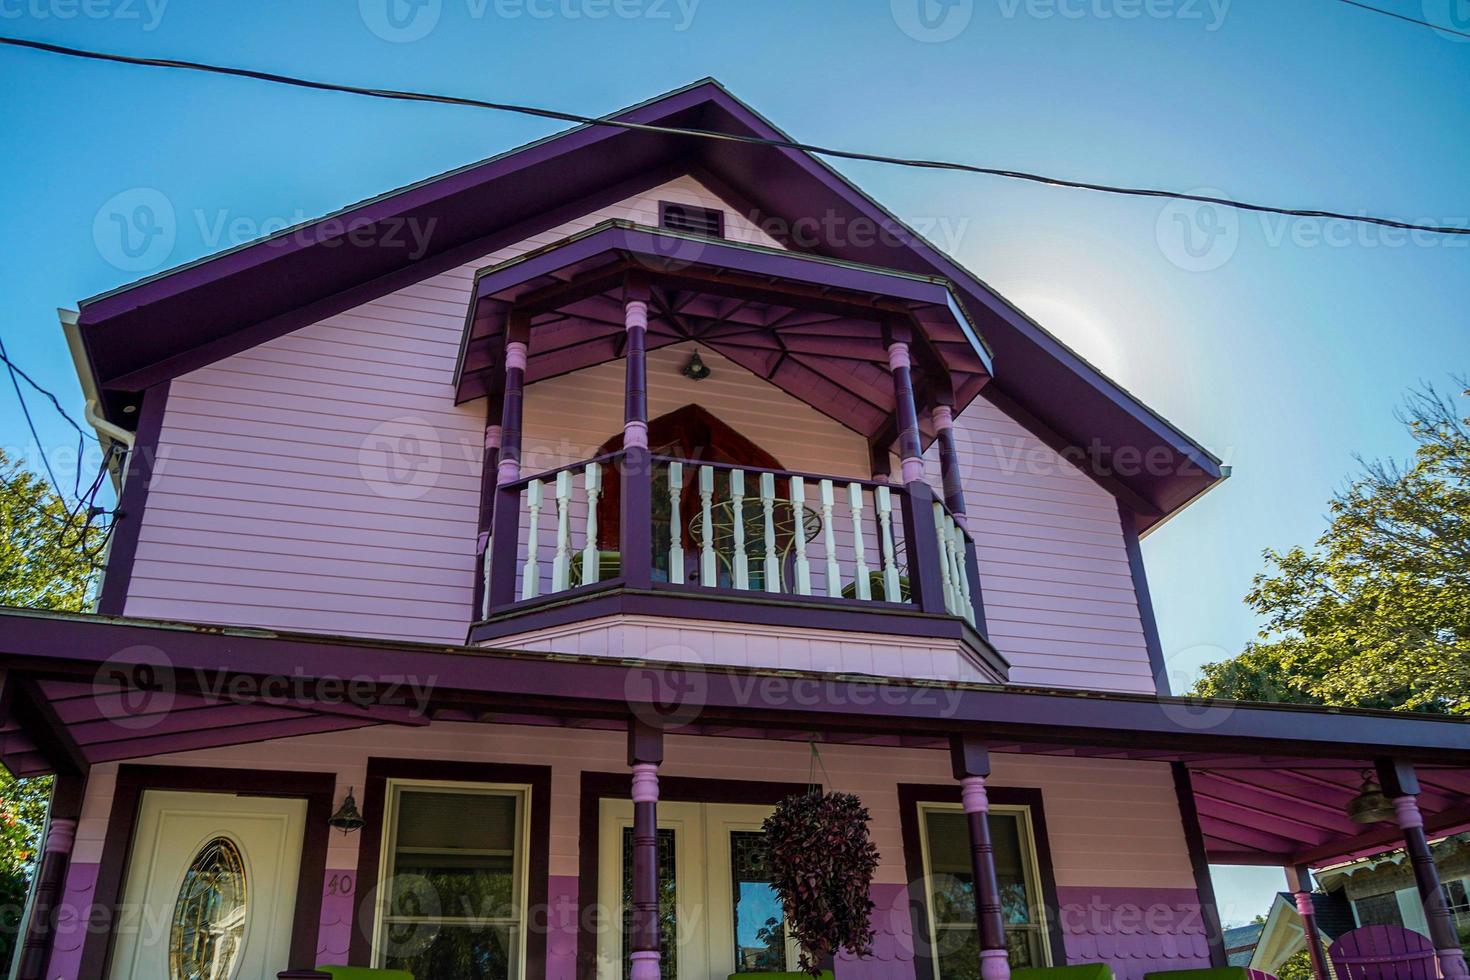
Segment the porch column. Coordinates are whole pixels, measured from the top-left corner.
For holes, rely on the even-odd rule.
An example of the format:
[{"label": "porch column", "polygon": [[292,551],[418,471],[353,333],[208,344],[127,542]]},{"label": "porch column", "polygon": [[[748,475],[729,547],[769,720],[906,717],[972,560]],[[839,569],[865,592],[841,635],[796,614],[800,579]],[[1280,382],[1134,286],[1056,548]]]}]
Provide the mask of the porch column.
[{"label": "porch column", "polygon": [[1315,909],[1312,898],[1313,886],[1309,868],[1305,865],[1287,865],[1285,871],[1289,890],[1292,894],[1303,925],[1305,941],[1315,980],[1330,980],[1320,935],[1315,922]]},{"label": "porch column", "polygon": [[59,903],[62,896],[84,795],[85,779],[80,773],[69,771],[56,774],[47,820],[46,831],[30,910],[16,974],[17,980],[42,980],[46,977]]},{"label": "porch column", "polygon": [[621,525],[619,535],[622,575],[628,588],[652,588],[652,466],[648,445],[648,427],[646,337],[648,318],[647,285],[637,280],[629,280],[624,301],[626,341],[624,452],[621,466],[620,509]]},{"label": "porch column", "polygon": [[985,980],[1009,980],[1010,974],[1000,894],[988,821],[988,799],[984,781],[990,772],[988,751],[984,744],[970,736],[951,737],[951,755],[953,772],[962,789],[962,803],[969,829],[977,930],[979,939],[981,977]]},{"label": "porch column", "polygon": [[487,411],[484,435],[476,557],[479,573],[475,586],[475,608],[484,616],[488,616],[488,583],[489,561],[488,548],[491,534],[502,436],[503,391],[487,396]]},{"label": "porch column", "polygon": [[[944,502],[959,528],[968,535],[968,522],[960,464],[954,433],[953,409],[950,404],[937,403],[929,409],[930,418],[936,433],[939,446]],[[970,588],[971,600],[975,628],[984,637],[988,638],[981,581],[978,568],[978,556],[973,542],[967,540],[963,559]]]},{"label": "porch column", "polygon": [[628,759],[632,772],[632,798],[634,806],[633,848],[631,980],[660,980],[660,924],[658,890],[657,807],[659,792],[657,770],[663,759],[662,731],[634,720],[629,727]]},{"label": "porch column", "polygon": [[1467,980],[1470,976],[1458,938],[1453,915],[1446,902],[1424,828],[1422,815],[1416,802],[1420,788],[1412,765],[1392,759],[1376,759],[1377,774],[1384,793],[1392,799],[1396,813],[1396,821],[1403,834],[1406,849],[1411,861],[1431,940],[1436,950],[1441,976],[1447,980]]},{"label": "porch column", "polygon": [[905,484],[923,480],[923,468],[917,412],[911,374],[912,363],[906,332],[895,331],[890,337],[887,349],[889,364],[893,379],[902,473],[902,479]]},{"label": "porch column", "polygon": [[887,443],[878,439],[869,443],[870,468],[871,480],[876,483],[891,483],[891,461]]},{"label": "porch column", "polygon": [[[504,363],[505,373],[501,405],[496,472],[496,488],[489,518],[491,530],[490,541],[498,543],[491,551],[483,613],[487,617],[496,609],[512,604],[516,598],[516,590],[520,509],[520,490],[512,486],[521,478],[522,433],[524,381],[528,358],[529,321],[524,315],[512,313],[508,324]],[[487,448],[493,427],[487,425]]]}]

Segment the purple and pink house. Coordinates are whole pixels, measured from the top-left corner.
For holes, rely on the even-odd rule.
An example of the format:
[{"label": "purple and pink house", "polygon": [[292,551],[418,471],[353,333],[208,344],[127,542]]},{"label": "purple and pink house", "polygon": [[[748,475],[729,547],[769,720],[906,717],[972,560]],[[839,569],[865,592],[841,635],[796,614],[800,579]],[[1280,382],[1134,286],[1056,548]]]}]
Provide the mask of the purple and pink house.
[{"label": "purple and pink house", "polygon": [[[814,784],[860,796],[878,849],[872,954],[832,962],[837,980],[1004,980],[1013,968],[1104,962],[1120,980],[1225,963],[1209,863],[1278,865],[1305,896],[1308,868],[1406,846],[1443,977],[1467,976],[1426,840],[1470,823],[1470,725],[1380,712],[1198,702],[1170,695],[1138,540],[1225,478],[1219,460],[1081,359],[969,272],[711,80],[619,113],[633,127],[583,126],[84,302],[62,320],[99,433],[119,451],[120,509],[94,614],[0,609],[5,705],[0,758],[15,775],[55,774],[54,799],[17,975],[25,980],[263,980],[335,965],[407,970],[420,979],[702,980],[795,967],[760,833],[773,804]],[[1382,804],[1364,820],[1364,773]]]}]

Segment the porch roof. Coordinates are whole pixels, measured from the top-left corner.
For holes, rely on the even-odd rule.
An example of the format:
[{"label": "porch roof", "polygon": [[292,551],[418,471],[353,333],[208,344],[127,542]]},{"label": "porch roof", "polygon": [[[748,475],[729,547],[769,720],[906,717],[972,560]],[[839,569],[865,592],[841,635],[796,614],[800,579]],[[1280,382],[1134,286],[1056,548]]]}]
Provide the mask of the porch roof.
[{"label": "porch roof", "polygon": [[945,279],[610,220],[537,251],[478,272],[455,376],[459,402],[483,396],[502,380],[506,331],[513,315],[527,318],[530,340],[526,381],[534,382],[621,357],[625,337],[623,303],[629,282],[645,284],[650,294],[647,345],[651,349],[689,341],[711,348],[867,437],[879,436],[896,410],[884,339],[889,330],[912,335],[915,354],[914,382],[921,401],[938,397],[962,411],[990,378],[990,354]]},{"label": "porch roof", "polygon": [[[1470,825],[1470,721],[1384,712],[1218,702],[1090,692],[622,661],[445,645],[406,643],[0,608],[0,665],[6,669],[0,760],[20,776],[162,754],[368,726],[457,721],[621,729],[632,719],[667,718],[677,731],[694,735],[806,740],[815,731],[826,741],[945,749],[952,734],[977,734],[997,752],[1170,763],[1193,785],[1207,856],[1216,863],[1325,864],[1396,844],[1393,826],[1356,826],[1344,814],[1366,767],[1385,756],[1417,765],[1427,832],[1442,835]],[[422,685],[427,716],[403,697],[415,682]],[[681,695],[671,718],[661,704],[672,691]]]}]

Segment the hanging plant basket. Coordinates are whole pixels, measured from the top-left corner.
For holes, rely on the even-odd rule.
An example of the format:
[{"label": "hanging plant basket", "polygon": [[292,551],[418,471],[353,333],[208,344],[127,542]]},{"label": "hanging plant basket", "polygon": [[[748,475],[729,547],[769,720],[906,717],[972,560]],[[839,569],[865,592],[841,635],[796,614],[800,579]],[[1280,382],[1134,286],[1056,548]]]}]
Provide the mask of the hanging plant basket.
[{"label": "hanging plant basket", "polygon": [[874,933],[870,920],[874,905],[868,891],[880,856],[869,835],[870,814],[855,794],[812,792],[784,798],[763,824],[773,884],[784,908],[786,927],[800,947],[800,969],[813,977],[822,977],[822,958],[845,950],[855,956],[869,956]]}]

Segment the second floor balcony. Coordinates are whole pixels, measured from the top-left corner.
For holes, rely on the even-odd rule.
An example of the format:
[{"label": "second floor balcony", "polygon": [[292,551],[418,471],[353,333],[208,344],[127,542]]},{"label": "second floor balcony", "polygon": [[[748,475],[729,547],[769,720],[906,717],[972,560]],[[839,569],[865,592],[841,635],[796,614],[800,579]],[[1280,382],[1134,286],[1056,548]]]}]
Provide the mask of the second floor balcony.
[{"label": "second floor balcony", "polygon": [[[618,223],[609,223],[478,275],[458,380],[460,399],[488,395],[489,410],[477,643],[527,638],[593,621],[668,620],[948,644],[964,665],[918,669],[938,678],[1004,680],[1005,663],[986,642],[982,592],[952,443],[952,419],[989,379],[989,358],[944,281]],[[556,419],[590,437],[582,450],[564,450],[550,468],[535,467],[526,434],[558,432]],[[743,432],[741,399],[802,408],[810,416]],[[921,447],[933,439],[941,444],[943,490],[925,481]],[[723,373],[742,375],[738,393],[702,380],[710,365],[693,357],[700,352]],[[814,438],[845,445],[845,454],[807,450],[823,467],[791,457]],[[597,392],[617,371],[621,405]],[[650,418],[652,402],[687,401]]]}]

